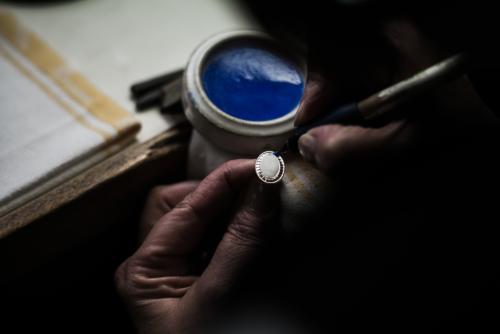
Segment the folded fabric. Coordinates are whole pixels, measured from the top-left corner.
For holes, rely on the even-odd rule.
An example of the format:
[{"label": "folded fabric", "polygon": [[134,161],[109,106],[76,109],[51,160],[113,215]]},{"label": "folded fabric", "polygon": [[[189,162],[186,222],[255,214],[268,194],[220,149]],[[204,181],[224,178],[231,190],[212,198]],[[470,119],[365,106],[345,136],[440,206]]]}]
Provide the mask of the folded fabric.
[{"label": "folded fabric", "polygon": [[104,95],[79,74],[67,67],[61,57],[32,33],[24,28],[8,13],[0,9],[0,216],[41,194],[84,169],[129,144],[139,129],[139,124],[130,113],[122,109]]}]

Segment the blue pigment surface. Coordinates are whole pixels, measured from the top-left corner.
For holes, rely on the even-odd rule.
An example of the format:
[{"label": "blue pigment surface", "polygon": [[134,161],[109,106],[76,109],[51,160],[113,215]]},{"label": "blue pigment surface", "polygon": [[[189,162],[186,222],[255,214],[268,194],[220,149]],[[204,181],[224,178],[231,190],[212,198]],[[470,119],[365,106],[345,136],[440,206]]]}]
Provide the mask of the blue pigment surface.
[{"label": "blue pigment surface", "polygon": [[235,47],[222,50],[212,56],[206,64],[202,77],[203,84],[206,94],[217,107],[226,113],[234,117],[250,121],[264,121],[276,119],[289,113],[297,106],[303,94],[304,84],[303,77],[293,63],[269,51],[255,47]]}]

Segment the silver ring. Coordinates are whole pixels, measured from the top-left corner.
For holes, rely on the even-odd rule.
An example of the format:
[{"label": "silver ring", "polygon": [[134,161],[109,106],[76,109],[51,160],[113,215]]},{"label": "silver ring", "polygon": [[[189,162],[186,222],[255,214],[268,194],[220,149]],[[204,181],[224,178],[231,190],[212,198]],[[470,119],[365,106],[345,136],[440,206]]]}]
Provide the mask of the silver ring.
[{"label": "silver ring", "polygon": [[265,151],[259,155],[256,161],[255,166],[256,173],[260,180],[268,184],[273,184],[279,182],[283,178],[285,170],[285,165],[283,160],[281,156],[276,155],[274,151]]}]

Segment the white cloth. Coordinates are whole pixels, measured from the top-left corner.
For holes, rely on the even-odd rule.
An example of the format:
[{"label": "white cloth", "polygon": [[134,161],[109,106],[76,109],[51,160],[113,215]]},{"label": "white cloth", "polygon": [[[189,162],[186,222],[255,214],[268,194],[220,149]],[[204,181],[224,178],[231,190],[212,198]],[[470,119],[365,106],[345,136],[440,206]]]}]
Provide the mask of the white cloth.
[{"label": "white cloth", "polygon": [[38,195],[56,184],[53,180],[63,181],[62,175],[68,177],[80,170],[91,161],[95,162],[96,157],[104,158],[109,151],[110,143],[115,142],[121,137],[125,137],[132,132],[127,130],[139,126],[125,113],[120,127],[106,122],[103,118],[88,110],[49,75],[36,66],[5,38],[0,33],[0,215],[23,202]]},{"label": "white cloth", "polygon": [[[52,48],[56,49],[73,68],[83,74],[105,94],[128,110],[134,110],[134,104],[129,97],[129,88],[131,84],[154,76],[184,67],[191,53],[198,44],[216,33],[236,29],[259,29],[257,23],[247,10],[237,1],[225,0],[86,0],[84,1],[60,1],[44,6],[32,5],[28,6],[21,1],[0,1],[0,11],[3,6],[14,14],[18,20],[31,30],[37,32]],[[167,116],[152,110],[147,112],[134,114],[142,126],[137,140],[145,141],[173,126],[179,118]]]}]

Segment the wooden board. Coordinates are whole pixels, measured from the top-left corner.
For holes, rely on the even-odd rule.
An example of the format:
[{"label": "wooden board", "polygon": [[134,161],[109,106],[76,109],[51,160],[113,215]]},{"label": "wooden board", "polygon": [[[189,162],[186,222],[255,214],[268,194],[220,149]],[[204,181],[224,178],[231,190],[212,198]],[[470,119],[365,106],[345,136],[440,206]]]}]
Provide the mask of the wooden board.
[{"label": "wooden board", "polygon": [[94,166],[81,174],[0,218],[0,266],[5,274],[2,280],[24,273],[68,250],[82,244],[110,227],[137,223],[146,195],[155,185],[173,182],[185,178],[185,164],[190,128],[183,126],[159,135],[145,143],[137,144]]}]

